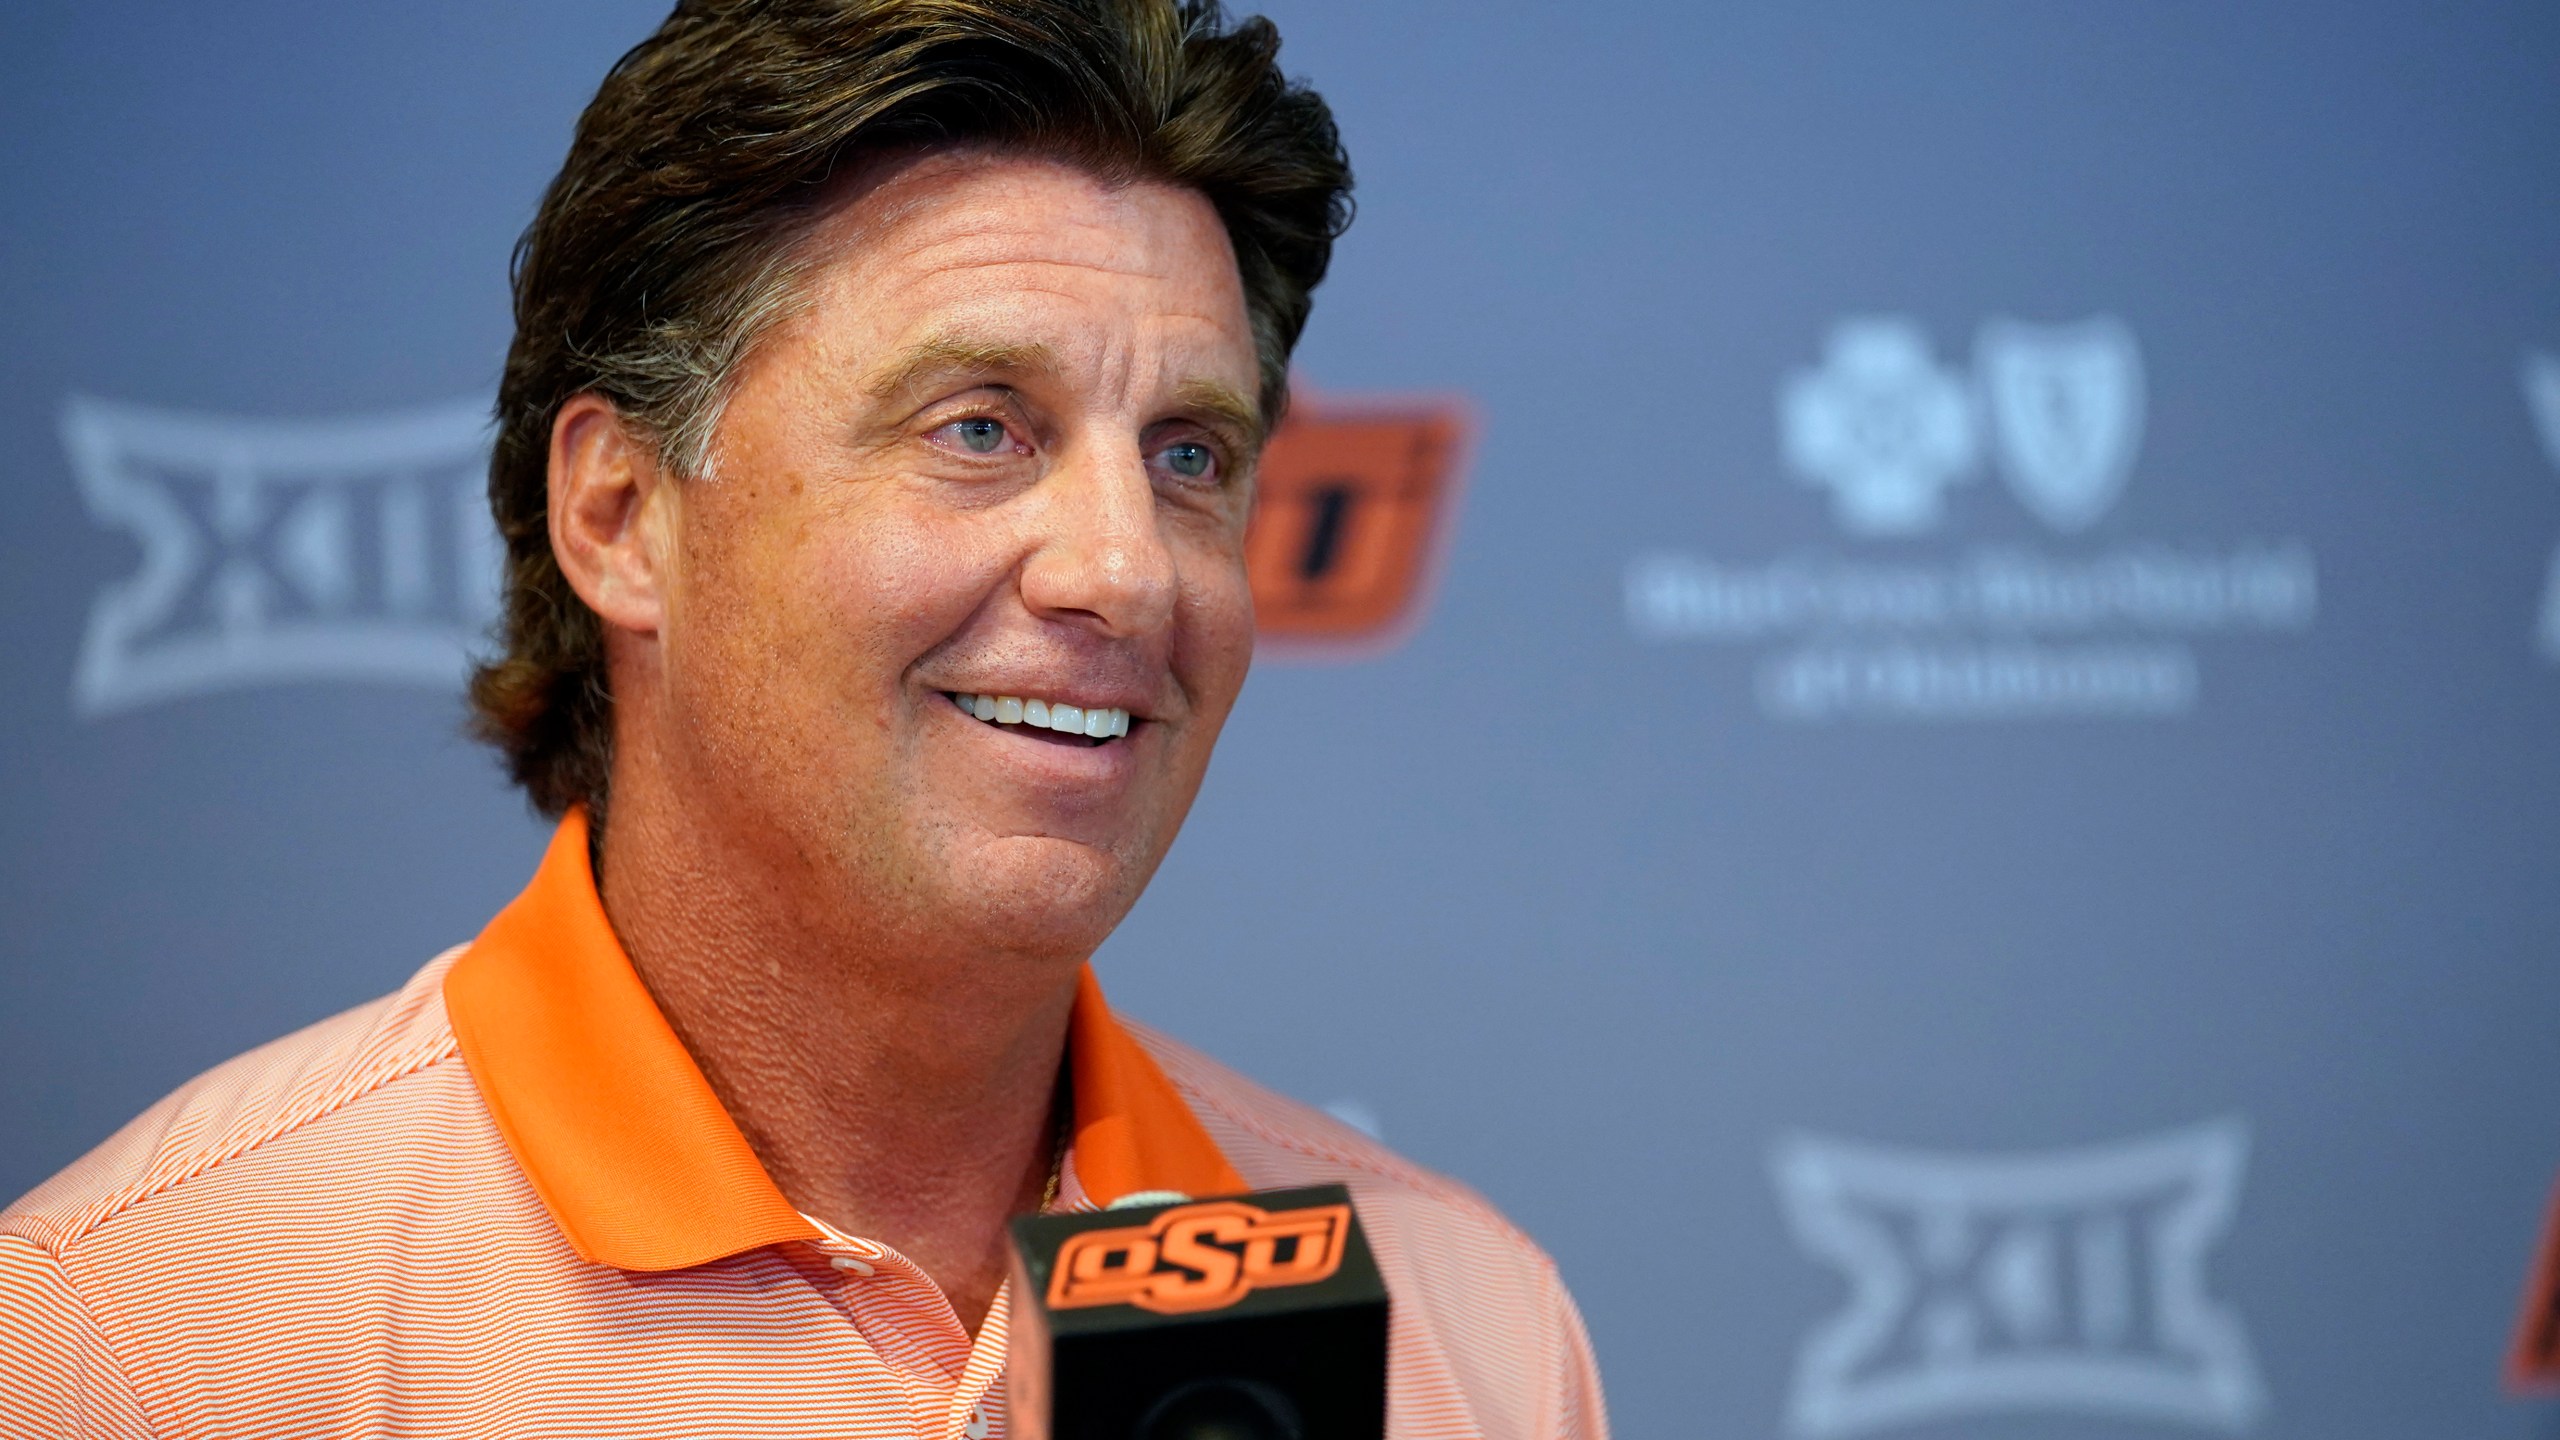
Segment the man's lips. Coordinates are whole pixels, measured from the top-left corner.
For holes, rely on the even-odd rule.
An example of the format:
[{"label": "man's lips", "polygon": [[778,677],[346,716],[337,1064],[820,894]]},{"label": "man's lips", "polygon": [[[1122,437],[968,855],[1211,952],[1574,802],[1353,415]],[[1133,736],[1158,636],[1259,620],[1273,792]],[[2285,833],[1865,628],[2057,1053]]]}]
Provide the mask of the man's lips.
[{"label": "man's lips", "polygon": [[1133,722],[1128,710],[1118,707],[1084,707],[1040,697],[943,692],[954,705],[977,720],[993,726],[1018,729],[1025,737],[1095,749],[1126,737]]}]

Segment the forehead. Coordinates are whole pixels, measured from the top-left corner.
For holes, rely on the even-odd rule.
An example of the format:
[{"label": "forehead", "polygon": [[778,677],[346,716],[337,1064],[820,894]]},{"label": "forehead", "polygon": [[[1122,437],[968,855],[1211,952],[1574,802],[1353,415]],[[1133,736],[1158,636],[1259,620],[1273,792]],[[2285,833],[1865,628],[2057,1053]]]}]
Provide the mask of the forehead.
[{"label": "forehead", "polygon": [[1146,360],[1251,386],[1255,364],[1242,287],[1227,231],[1211,203],[1197,191],[1146,181],[1115,182],[1056,160],[980,150],[942,150],[875,163],[854,176],[801,243],[810,301],[802,317],[854,357],[907,343],[923,332],[979,334],[989,341],[1038,343],[1068,360],[1129,366]]}]

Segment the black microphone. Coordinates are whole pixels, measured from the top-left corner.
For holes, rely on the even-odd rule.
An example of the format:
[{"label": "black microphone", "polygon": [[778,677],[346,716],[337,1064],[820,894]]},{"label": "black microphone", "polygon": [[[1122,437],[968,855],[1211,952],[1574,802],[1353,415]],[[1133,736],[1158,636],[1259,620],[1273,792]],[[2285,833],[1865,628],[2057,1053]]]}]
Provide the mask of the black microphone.
[{"label": "black microphone", "polygon": [[1010,1432],[1020,1440],[1384,1440],[1389,1297],[1345,1186],[1328,1185],[1080,1214],[1023,1217],[1012,1222],[1013,1311],[1006,1373]]}]

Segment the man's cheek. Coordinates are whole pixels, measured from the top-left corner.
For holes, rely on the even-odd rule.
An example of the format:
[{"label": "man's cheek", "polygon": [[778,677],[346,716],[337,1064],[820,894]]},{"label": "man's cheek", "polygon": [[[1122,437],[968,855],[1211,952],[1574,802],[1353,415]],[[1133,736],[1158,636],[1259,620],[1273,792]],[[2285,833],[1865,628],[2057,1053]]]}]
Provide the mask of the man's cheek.
[{"label": "man's cheek", "polygon": [[882,635],[949,629],[977,606],[1005,568],[990,553],[1002,547],[979,527],[941,517],[890,513],[866,517],[852,526],[845,545],[830,561],[836,607],[846,618]]},{"label": "man's cheek", "polygon": [[1185,626],[1188,658],[1199,687],[1194,701],[1222,713],[1240,687],[1250,663],[1255,639],[1254,612],[1249,584],[1240,561],[1213,570],[1211,583],[1195,588]]}]

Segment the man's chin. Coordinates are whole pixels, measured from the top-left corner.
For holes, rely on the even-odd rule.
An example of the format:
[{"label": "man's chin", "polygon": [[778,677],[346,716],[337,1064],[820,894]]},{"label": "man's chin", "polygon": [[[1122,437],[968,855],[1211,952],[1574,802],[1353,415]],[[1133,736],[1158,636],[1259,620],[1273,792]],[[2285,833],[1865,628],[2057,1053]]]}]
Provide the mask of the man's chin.
[{"label": "man's chin", "polygon": [[991,841],[980,855],[953,875],[952,909],[990,948],[1083,956],[1099,946],[1130,909],[1145,879],[1119,854],[1073,840],[1041,836],[1020,836]]}]

